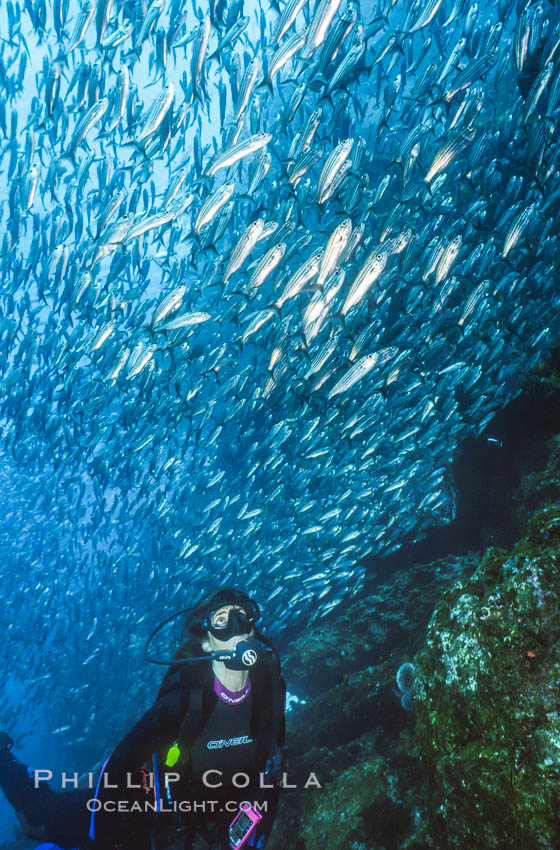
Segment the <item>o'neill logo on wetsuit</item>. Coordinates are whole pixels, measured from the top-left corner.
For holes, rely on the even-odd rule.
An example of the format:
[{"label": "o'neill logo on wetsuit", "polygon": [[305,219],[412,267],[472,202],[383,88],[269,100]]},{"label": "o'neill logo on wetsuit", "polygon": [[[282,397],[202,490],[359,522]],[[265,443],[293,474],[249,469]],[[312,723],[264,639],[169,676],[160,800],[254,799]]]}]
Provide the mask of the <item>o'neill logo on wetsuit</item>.
[{"label": "o'neill logo on wetsuit", "polygon": [[254,740],[245,735],[241,736],[228,739],[212,740],[207,743],[207,749],[216,749],[235,746],[243,744],[248,744],[253,742]]}]

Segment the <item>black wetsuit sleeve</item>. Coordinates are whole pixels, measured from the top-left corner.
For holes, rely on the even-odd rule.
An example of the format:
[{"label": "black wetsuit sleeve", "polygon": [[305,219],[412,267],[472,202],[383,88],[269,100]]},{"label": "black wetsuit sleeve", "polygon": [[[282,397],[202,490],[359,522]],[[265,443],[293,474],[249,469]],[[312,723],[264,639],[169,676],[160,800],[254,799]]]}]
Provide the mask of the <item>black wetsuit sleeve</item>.
[{"label": "black wetsuit sleeve", "polygon": [[[115,842],[124,841],[127,847],[135,846],[136,850],[149,846],[145,841],[153,825],[145,811],[135,817],[140,821],[135,827],[134,817],[125,810],[122,815],[116,803],[134,801],[141,792],[137,790],[140,770],[146,762],[150,761],[154,752],[174,742],[188,706],[189,692],[175,689],[156,701],[128,733],[124,736],[111,755],[99,780],[99,790],[96,796],[100,806],[95,815],[95,842],[102,848],[114,847]],[[130,844],[137,828],[144,837],[144,843],[140,839],[134,844]]]},{"label": "black wetsuit sleeve", "polygon": [[283,747],[285,742],[285,713],[286,685],[281,673],[281,667],[278,657],[272,658],[271,671],[272,678],[270,687],[271,693],[271,726],[272,752],[268,754],[271,756],[278,747]]},{"label": "black wetsuit sleeve", "polygon": [[285,739],[285,712],[286,686],[283,677],[279,674],[277,686],[274,690],[273,694],[272,717],[273,740],[276,746],[284,747]]},{"label": "black wetsuit sleeve", "polygon": [[111,756],[105,771],[108,775],[111,782],[122,782],[127,773],[138,769],[145,761],[149,760],[153,752],[163,746],[172,744],[177,735],[188,706],[188,693],[174,690],[157,701],[124,737],[117,746]]}]

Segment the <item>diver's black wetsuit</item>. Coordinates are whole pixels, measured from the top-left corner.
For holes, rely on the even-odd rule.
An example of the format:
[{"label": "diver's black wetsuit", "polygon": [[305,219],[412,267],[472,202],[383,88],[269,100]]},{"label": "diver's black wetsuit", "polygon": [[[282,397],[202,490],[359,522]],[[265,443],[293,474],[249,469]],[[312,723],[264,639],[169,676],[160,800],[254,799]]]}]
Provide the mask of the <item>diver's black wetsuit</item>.
[{"label": "diver's black wetsuit", "polygon": [[[209,665],[184,665],[171,668],[165,678],[155,703],[118,745],[105,768],[106,784],[119,786],[115,789],[101,787],[97,797],[103,806],[94,816],[95,842],[90,837],[91,815],[86,803],[96,796],[90,788],[56,792],[43,783],[35,790],[25,767],[7,750],[0,752],[0,785],[8,800],[32,826],[45,825],[44,833],[36,836],[64,847],[89,847],[98,850],[162,847],[181,831],[186,835],[185,847],[191,847],[195,836],[203,836],[208,847],[229,848],[228,827],[236,814],[235,803],[246,801],[263,805],[262,819],[255,829],[248,847],[263,847],[273,822],[278,794],[278,788],[259,788],[259,774],[284,741],[284,708],[285,686],[273,659],[265,658],[250,671],[248,693],[235,696],[219,686]],[[176,766],[165,768],[166,756],[176,741],[182,754]],[[232,772],[249,776],[249,786],[235,789],[231,783]],[[163,771],[180,773],[181,781],[165,784]],[[205,770],[215,770],[207,779],[214,785],[221,780],[224,787],[210,787],[201,782]],[[123,812],[106,811],[118,801],[127,809]],[[173,808],[186,803],[192,810],[173,814]],[[152,812],[157,797],[160,801],[158,815]]]}]

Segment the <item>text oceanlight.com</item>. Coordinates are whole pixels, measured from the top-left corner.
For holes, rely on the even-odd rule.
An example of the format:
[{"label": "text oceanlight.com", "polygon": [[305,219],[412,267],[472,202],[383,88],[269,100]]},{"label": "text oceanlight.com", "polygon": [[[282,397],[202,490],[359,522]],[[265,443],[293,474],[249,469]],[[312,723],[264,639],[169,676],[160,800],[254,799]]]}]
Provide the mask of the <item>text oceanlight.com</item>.
[{"label": "text oceanlight.com", "polygon": [[212,813],[218,811],[234,812],[251,808],[263,812],[267,811],[267,801],[247,801],[189,800],[174,801],[165,803],[152,801],[132,802],[124,800],[102,802],[95,797],[87,801],[88,811],[95,812],[102,810],[106,812],[130,813],[151,812],[160,814],[164,813],[191,812],[197,812]]}]

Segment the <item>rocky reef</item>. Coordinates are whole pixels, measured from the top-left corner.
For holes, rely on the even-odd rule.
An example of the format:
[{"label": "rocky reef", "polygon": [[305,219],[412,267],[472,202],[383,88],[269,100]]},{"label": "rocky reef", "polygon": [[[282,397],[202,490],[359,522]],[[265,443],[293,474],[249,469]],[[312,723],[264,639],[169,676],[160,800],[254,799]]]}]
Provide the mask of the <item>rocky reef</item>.
[{"label": "rocky reef", "polygon": [[530,523],[530,534],[510,551],[488,549],[471,579],[458,582],[440,601],[429,625],[425,648],[416,657],[415,705],[417,714],[416,739],[429,785],[428,804],[430,831],[436,847],[447,850],[468,846],[484,849],[522,846],[528,850],[560,848],[560,579],[560,505],[535,514]]},{"label": "rocky reef", "polygon": [[[346,609],[293,642],[283,654],[288,688],[304,700],[288,713],[289,775],[300,790],[283,792],[277,821],[267,848],[377,850],[494,850],[520,846],[527,850],[557,850],[560,846],[560,433],[560,384],[557,373],[538,376],[493,426],[491,448],[499,463],[472,465],[470,493],[462,494],[467,517],[456,536],[458,553],[427,563],[403,563],[393,574],[389,569]],[[396,670],[406,661],[414,662],[413,711],[407,711],[395,682]],[[322,790],[301,790],[301,783],[312,770],[323,784]],[[476,540],[481,548],[469,552],[467,541]],[[478,512],[479,521],[475,530],[471,520]],[[454,543],[446,530],[446,546]]]},{"label": "rocky reef", "polygon": [[[410,659],[422,649],[435,602],[454,584],[470,576],[478,564],[476,555],[450,556],[429,565],[417,565],[378,586],[376,593],[355,601],[328,628],[314,628],[294,642],[285,656],[284,667],[289,690],[306,702],[295,704],[288,714],[288,778],[299,790],[283,792],[277,822],[266,848],[277,850],[287,845],[296,850],[352,848],[356,850],[427,850],[432,847],[426,833],[427,798],[423,772],[414,734],[415,712],[405,709],[394,677],[403,660]],[[323,788],[302,788],[310,772],[315,773]]]}]

